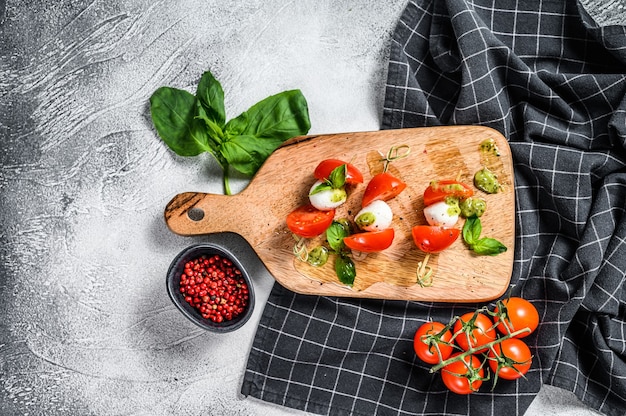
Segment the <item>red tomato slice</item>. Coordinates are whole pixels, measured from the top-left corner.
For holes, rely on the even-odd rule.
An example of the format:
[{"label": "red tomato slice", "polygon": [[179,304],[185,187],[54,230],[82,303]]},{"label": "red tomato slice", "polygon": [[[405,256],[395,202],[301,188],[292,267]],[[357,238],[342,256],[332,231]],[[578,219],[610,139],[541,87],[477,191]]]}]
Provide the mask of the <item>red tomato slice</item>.
[{"label": "red tomato slice", "polygon": [[387,172],[382,172],[372,177],[365,190],[362,201],[362,207],[364,207],[376,200],[380,200],[387,201],[393,198],[402,192],[407,187],[406,183]]},{"label": "red tomato slice", "polygon": [[306,238],[314,237],[323,233],[331,224],[334,218],[335,210],[322,211],[317,209],[310,204],[306,204],[297,208],[289,214],[286,219],[287,225],[290,231],[299,236]]},{"label": "red tomato slice", "polygon": [[392,245],[395,233],[393,228],[387,228],[387,229],[379,231],[364,232],[350,235],[343,240],[346,246],[353,250],[364,252],[375,252],[384,250]]},{"label": "red tomato slice", "polygon": [[444,200],[448,197],[455,197],[462,200],[472,196],[474,192],[470,186],[455,180],[440,180],[436,181],[432,181],[425,191],[423,197],[425,207]]},{"label": "red tomato slice", "polygon": [[439,226],[417,225],[412,228],[412,235],[415,243],[419,249],[427,253],[437,253],[442,251],[449,247],[458,237],[460,233],[460,230],[456,228],[448,228]]},{"label": "red tomato slice", "polygon": [[361,172],[355,166],[351,164],[338,159],[326,159],[319,163],[314,172],[314,177],[319,180],[323,180],[328,178],[333,170],[338,167],[342,165],[347,165],[346,174],[346,183],[350,184],[354,184],[363,183],[363,176]]}]

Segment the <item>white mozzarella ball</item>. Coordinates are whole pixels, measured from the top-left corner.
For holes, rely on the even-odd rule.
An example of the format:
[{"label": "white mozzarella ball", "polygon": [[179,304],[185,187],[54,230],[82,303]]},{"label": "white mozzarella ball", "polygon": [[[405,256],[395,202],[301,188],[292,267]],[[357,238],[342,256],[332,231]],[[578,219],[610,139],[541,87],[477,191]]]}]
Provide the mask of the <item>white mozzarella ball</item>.
[{"label": "white mozzarella ball", "polygon": [[445,201],[441,201],[428,206],[424,208],[424,215],[429,225],[434,226],[453,227],[457,223],[459,216],[459,210],[458,205],[448,205]]},{"label": "white mozzarella ball", "polygon": [[393,215],[391,208],[385,201],[380,200],[376,200],[360,210],[355,217],[355,222],[360,229],[367,231],[378,231],[386,229],[391,226]]},{"label": "white mozzarella ball", "polygon": [[323,181],[319,180],[314,183],[309,193],[309,199],[311,204],[316,208],[320,210],[327,211],[336,208],[344,203],[347,198],[347,193],[343,187],[334,189],[327,189],[311,194],[318,186],[324,183]]}]

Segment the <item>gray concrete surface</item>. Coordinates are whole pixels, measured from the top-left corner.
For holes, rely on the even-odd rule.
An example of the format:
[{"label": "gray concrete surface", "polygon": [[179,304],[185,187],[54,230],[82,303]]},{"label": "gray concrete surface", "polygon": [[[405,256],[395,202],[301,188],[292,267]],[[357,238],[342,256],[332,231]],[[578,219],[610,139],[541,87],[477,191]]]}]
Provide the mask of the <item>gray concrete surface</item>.
[{"label": "gray concrete surface", "polygon": [[[223,336],[204,333],[185,320],[166,297],[164,277],[171,258],[190,243],[204,239],[178,237],[168,231],[163,220],[163,208],[176,193],[186,191],[222,192],[218,166],[208,157],[185,159],[173,155],[156,137],[149,118],[148,97],[162,84],[193,90],[201,73],[209,68],[225,87],[227,115],[232,117],[268,95],[290,88],[301,88],[309,103],[313,134],[379,129],[388,39],[405,1],[308,1],[246,0],[235,2],[188,0],[175,2],[139,0],[44,1],[0,1],[1,57],[0,62],[0,147],[1,235],[0,262],[0,415],[291,415],[297,412],[239,396],[239,388],[254,331],[273,281],[260,264],[253,263],[258,301],[253,319],[239,332]],[[540,393],[527,414],[591,416],[595,414],[567,392],[546,386]],[[626,22],[622,1],[584,1],[604,24]],[[252,250],[237,239],[226,240],[249,257]],[[246,178],[235,178],[235,191],[245,188]]]}]

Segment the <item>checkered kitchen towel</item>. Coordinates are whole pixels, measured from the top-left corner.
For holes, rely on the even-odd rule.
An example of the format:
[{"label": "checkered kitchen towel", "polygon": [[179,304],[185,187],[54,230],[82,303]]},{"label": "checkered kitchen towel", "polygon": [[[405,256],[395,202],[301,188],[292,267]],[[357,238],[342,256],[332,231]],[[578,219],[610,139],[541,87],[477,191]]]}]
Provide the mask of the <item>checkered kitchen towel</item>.
[{"label": "checkered kitchen towel", "polygon": [[626,28],[622,27],[597,27],[574,0],[475,0],[414,0],[407,5],[394,34],[389,65],[383,129],[455,124],[480,124],[496,128],[509,139],[514,158],[516,194],[516,241],[511,293],[532,301],[540,311],[541,327],[528,338],[535,358],[527,379],[499,383],[493,392],[488,388],[464,397],[447,392],[438,374],[432,374],[413,354],[412,339],[415,329],[427,319],[446,321],[479,305],[360,300],[297,295],[275,284],[265,309],[250,354],[242,389],[243,394],[314,413],[337,415],[404,415],[427,414],[484,415],[523,414],[544,382],[573,391],[587,404],[609,415],[625,415],[626,397],[626,227]]}]

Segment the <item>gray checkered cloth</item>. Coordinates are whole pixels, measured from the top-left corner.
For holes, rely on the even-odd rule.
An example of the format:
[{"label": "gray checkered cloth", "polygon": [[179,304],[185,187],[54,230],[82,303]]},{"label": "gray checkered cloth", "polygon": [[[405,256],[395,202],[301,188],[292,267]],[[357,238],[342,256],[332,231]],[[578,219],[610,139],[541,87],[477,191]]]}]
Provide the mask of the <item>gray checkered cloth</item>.
[{"label": "gray checkered cloth", "polygon": [[575,1],[412,0],[402,15],[393,36],[384,108],[383,129],[456,124],[479,124],[496,128],[509,139],[514,159],[516,199],[516,242],[511,294],[529,299],[539,310],[541,325],[528,339],[535,361],[525,380],[499,382],[493,391],[488,387],[466,397],[449,393],[437,375],[415,357],[412,347],[413,334],[420,324],[430,319],[444,321],[482,305],[363,300],[297,295],[276,284],[269,298],[251,350],[242,389],[242,394],[314,413],[334,415],[522,415],[545,382],[574,392],[588,405],[608,415],[626,415],[626,288],[624,284],[626,265],[626,27],[598,27]]}]

